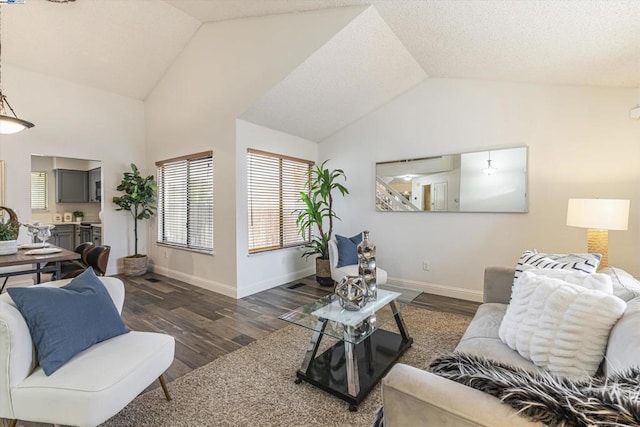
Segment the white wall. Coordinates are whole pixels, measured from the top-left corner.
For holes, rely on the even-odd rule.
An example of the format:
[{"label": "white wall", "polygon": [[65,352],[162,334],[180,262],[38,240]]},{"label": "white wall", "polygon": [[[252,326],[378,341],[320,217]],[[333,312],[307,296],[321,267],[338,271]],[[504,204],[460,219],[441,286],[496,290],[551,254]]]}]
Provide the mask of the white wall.
[{"label": "white wall", "polygon": [[[99,90],[3,64],[3,87],[19,117],[33,122],[36,127],[11,135],[0,135],[0,159],[5,160],[5,180],[6,204],[16,211],[21,220],[30,218],[30,177],[31,154],[100,160],[102,164],[104,200],[109,201],[117,194],[115,189],[130,162],[144,163],[144,111],[142,102]],[[132,253],[133,226],[128,214],[115,211],[112,204],[105,201],[103,215],[103,242],[112,247],[107,274],[116,274],[116,261]],[[19,241],[29,241],[23,229]],[[142,247],[147,239],[143,233]]]},{"label": "white wall", "polygon": [[317,157],[318,145],[314,142],[247,122],[242,120],[237,120],[236,171],[236,192],[238,196],[236,202],[237,246],[237,294],[239,298],[313,274],[315,269],[312,261],[308,262],[300,256],[302,252],[300,248],[290,248],[248,255],[248,210],[247,187],[247,149],[250,148],[315,161]]},{"label": "white wall", "polygon": [[360,13],[365,7],[352,7],[285,15],[277,15],[204,24],[200,29],[145,102],[147,141],[147,168],[152,169],[155,161],[212,149],[214,162],[214,256],[157,246],[155,229],[150,234],[151,257],[154,271],[231,296],[237,296],[236,198],[243,196],[237,194],[236,119],[259,98]]},{"label": "white wall", "polygon": [[[563,253],[586,251],[586,230],[565,226],[568,198],[594,197],[631,199],[629,231],[610,231],[610,263],[639,276],[640,230],[639,212],[640,188],[640,122],[629,120],[629,108],[635,104],[637,93],[633,89],[551,86],[448,79],[431,79],[322,142],[319,148],[319,159],[332,158],[333,167],[345,168],[350,196],[336,200],[336,210],[343,220],[337,223],[336,233],[350,236],[363,229],[371,229],[371,237],[378,249],[377,263],[387,270],[392,281],[446,295],[478,300],[481,295],[483,270],[486,265],[514,265],[523,250],[535,247],[542,251]],[[375,162],[514,146],[529,146],[529,214],[471,213],[398,213],[376,212],[374,190]],[[422,271],[422,260],[431,261],[431,271]]]}]

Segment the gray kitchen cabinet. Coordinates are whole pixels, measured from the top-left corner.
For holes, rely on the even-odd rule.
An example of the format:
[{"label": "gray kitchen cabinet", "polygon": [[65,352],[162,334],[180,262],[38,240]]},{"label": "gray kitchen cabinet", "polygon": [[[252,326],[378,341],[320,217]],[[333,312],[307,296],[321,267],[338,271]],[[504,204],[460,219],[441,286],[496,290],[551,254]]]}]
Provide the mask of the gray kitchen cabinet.
[{"label": "gray kitchen cabinet", "polygon": [[79,225],[81,226],[77,226],[77,227],[79,231],[79,238],[78,245],[82,243],[89,242],[93,242],[92,233],[92,227],[90,226],[85,226]]},{"label": "gray kitchen cabinet", "polygon": [[51,243],[56,246],[66,249],[71,250],[75,250],[76,232],[76,226],[72,224],[67,225],[57,225],[52,231],[52,235],[50,239]]},{"label": "gray kitchen cabinet", "polygon": [[88,192],[89,202],[94,203],[99,203],[101,200],[101,168],[96,168],[88,171]]},{"label": "gray kitchen cabinet", "polygon": [[85,203],[89,201],[88,180],[88,175],[87,171],[60,169],[55,170],[56,180],[56,198],[58,203]]},{"label": "gray kitchen cabinet", "polygon": [[100,226],[92,226],[91,229],[92,240],[91,241],[97,246],[101,245],[102,243],[101,233],[102,229]]}]

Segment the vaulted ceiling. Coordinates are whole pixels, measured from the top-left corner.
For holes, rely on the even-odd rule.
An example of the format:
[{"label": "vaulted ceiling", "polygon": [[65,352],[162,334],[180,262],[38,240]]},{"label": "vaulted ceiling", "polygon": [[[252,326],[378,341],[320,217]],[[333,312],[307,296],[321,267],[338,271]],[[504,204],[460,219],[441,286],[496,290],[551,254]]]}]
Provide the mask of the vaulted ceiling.
[{"label": "vaulted ceiling", "polygon": [[[54,3],[44,0],[26,0],[24,5],[2,5],[2,62],[134,98],[144,100],[203,23],[344,6],[373,5],[302,65],[244,114],[246,119],[315,140],[319,140],[399,94],[426,77],[466,78],[554,84],[640,87],[640,1],[525,0],[519,1],[471,0],[467,1],[409,0],[81,0],[67,3]],[[295,125],[315,117],[316,124],[299,130]],[[341,96],[347,105],[330,110]],[[298,99],[296,110],[287,107],[292,99]]]}]

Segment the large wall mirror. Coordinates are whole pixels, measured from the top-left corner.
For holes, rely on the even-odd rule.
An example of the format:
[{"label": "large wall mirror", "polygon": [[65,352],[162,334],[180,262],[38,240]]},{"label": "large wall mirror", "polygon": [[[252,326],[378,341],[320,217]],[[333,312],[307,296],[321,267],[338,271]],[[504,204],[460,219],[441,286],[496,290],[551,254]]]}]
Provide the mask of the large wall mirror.
[{"label": "large wall mirror", "polygon": [[381,211],[460,212],[528,212],[527,179],[527,147],[501,149],[376,163],[376,210]]}]

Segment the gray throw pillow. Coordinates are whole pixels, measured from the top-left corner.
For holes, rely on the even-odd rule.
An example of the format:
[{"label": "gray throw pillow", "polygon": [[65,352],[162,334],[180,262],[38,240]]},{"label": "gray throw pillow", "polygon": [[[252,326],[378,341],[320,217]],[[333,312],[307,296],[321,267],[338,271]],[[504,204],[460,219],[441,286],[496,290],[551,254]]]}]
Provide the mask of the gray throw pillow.
[{"label": "gray throw pillow", "polygon": [[607,267],[598,272],[610,276],[612,280],[613,290],[613,294],[627,302],[635,298],[640,297],[640,282],[629,273],[621,269],[614,267]]}]

